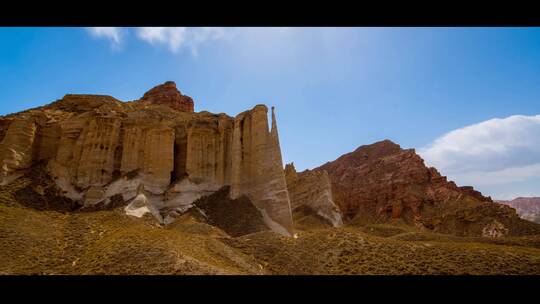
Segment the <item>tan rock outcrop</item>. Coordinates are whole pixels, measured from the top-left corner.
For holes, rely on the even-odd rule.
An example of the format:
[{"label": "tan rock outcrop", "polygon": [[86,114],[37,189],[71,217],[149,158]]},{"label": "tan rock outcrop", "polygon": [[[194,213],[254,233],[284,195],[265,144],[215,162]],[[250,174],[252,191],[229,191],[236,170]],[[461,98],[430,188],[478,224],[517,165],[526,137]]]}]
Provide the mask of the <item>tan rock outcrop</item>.
[{"label": "tan rock outcrop", "polygon": [[1,176],[2,182],[11,174],[19,170],[27,169],[32,165],[33,161],[35,134],[36,136],[37,126],[33,118],[26,115],[21,115],[21,117],[16,118],[10,125],[0,145]]},{"label": "tan rock outcrop", "polygon": [[333,200],[330,180],[326,171],[322,170],[307,170],[297,173],[293,163],[285,165],[285,173],[288,190],[291,202],[291,208],[293,212],[300,208],[307,207],[311,209],[314,213],[323,218],[335,227],[339,227],[343,225],[342,216],[340,210],[335,204]]},{"label": "tan rock outcrop", "polygon": [[234,117],[206,112],[194,113],[191,98],[181,95],[172,82],[168,82],[149,91],[139,101],[121,102],[109,96],[93,95],[67,95],[62,99],[43,107],[19,114],[0,118],[0,134],[3,138],[0,148],[0,159],[4,178],[15,172],[27,169],[39,162],[47,162],[46,168],[65,196],[86,206],[107,205],[113,196],[123,198],[126,202],[135,199],[139,185],[144,185],[146,202],[157,208],[186,210],[197,199],[230,185],[231,200],[246,196],[260,212],[269,227],[282,234],[293,235],[293,228],[289,197],[284,174],[275,116],[272,108],[272,127],[268,126],[268,110],[265,105],[259,105]]}]

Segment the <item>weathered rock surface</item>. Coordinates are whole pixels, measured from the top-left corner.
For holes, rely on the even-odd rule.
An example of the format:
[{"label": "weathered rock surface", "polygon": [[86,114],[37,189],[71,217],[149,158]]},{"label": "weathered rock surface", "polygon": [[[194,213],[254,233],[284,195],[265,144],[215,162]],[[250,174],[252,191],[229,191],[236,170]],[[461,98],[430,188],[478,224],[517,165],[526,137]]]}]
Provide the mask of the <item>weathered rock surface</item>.
[{"label": "weathered rock surface", "polygon": [[[315,170],[324,170],[328,172],[332,185],[333,199],[349,221],[363,223],[399,220],[409,224],[437,231],[467,235],[491,235],[532,233],[540,231],[538,227],[529,225],[520,220],[515,213],[492,202],[491,198],[483,196],[471,187],[458,187],[454,182],[449,181],[434,168],[426,167],[421,157],[412,149],[403,150],[399,145],[387,140],[370,145],[362,146],[355,150],[321,166]],[[487,225],[486,232],[482,232]]]},{"label": "weathered rock surface", "polygon": [[291,208],[294,212],[305,208],[309,208],[315,214],[323,218],[334,227],[339,227],[343,225],[342,216],[340,210],[335,204],[332,198],[332,192],[330,180],[326,171],[322,170],[307,170],[297,173],[293,163],[285,165],[285,175],[291,203]]},{"label": "weathered rock surface", "polygon": [[524,219],[538,223],[540,223],[540,197],[519,197],[512,200],[496,200],[496,202],[502,204],[507,205],[515,209],[520,217]]},{"label": "weathered rock surface", "polygon": [[157,86],[153,88],[143,95],[141,99],[143,102],[151,104],[165,105],[172,108],[176,110],[190,113],[194,113],[194,103],[191,97],[183,95],[180,92],[176,87],[175,83],[171,81],[168,81],[163,84]]},{"label": "weathered rock surface", "polygon": [[23,115],[15,119],[10,125],[6,132],[0,148],[1,172],[1,177],[6,178],[17,171],[30,168],[33,162],[35,137],[37,132],[37,126],[33,117]]},{"label": "weathered rock surface", "polygon": [[[173,82],[168,82],[147,92],[142,99],[129,102],[121,102],[109,96],[91,95],[67,95],[62,99],[43,107],[0,118],[0,134],[2,141],[0,145],[1,182],[9,182],[11,177],[41,162],[46,163],[47,172],[52,176],[63,195],[87,207],[109,204],[112,197],[121,198],[127,203],[137,198],[159,209],[188,209],[194,201],[217,191],[225,186],[230,186],[230,199],[246,196],[259,211],[269,227],[283,234],[293,235],[293,227],[289,198],[284,174],[275,116],[272,110],[272,127],[268,126],[268,110],[265,105],[259,105],[234,117],[206,112],[194,113],[192,98],[181,95]],[[144,185],[144,199],[136,193],[139,185]]]}]

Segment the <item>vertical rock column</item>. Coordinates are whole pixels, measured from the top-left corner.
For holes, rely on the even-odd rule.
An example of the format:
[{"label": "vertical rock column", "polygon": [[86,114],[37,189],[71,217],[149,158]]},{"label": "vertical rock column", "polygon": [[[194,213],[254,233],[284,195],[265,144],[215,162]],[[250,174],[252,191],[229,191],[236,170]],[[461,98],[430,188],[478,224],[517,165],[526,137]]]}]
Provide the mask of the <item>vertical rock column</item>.
[{"label": "vertical rock column", "polygon": [[187,145],[186,166],[186,170],[190,178],[195,181],[204,181],[213,183],[217,182],[216,178],[217,168],[217,160],[219,145],[219,134],[215,128],[209,123],[195,121],[188,132]]},{"label": "vertical rock column", "polygon": [[218,131],[219,135],[217,155],[216,180],[219,184],[224,185],[229,185],[231,180],[231,176],[232,160],[231,155],[232,141],[233,127],[234,121],[228,118],[220,118],[218,121]]},{"label": "vertical rock column", "polygon": [[98,117],[90,121],[85,133],[77,175],[77,184],[82,187],[91,186],[102,186],[111,181],[114,169],[114,156],[119,140],[121,121],[115,118]]},{"label": "vertical rock column", "polygon": [[274,113],[272,110],[272,124],[271,131],[268,130],[267,108],[263,105],[258,105],[250,111],[244,112],[235,117],[233,138],[232,157],[232,165],[231,198],[235,199],[244,194],[250,198],[258,209],[262,212],[269,227],[276,232],[287,235],[294,235],[290,202],[284,173],[276,122]]},{"label": "vertical rock column", "polygon": [[58,146],[62,130],[61,129],[59,123],[47,123],[42,127],[38,129],[36,139],[35,159],[38,161],[45,160],[49,160],[55,158],[57,154]]},{"label": "vertical rock column", "polygon": [[191,180],[202,182],[209,182],[216,185],[222,186],[230,184],[231,168],[232,125],[232,120],[222,117],[217,122],[199,121],[194,121],[188,130],[186,155],[177,155],[177,157],[186,157],[186,171]]},{"label": "vertical rock column", "polygon": [[158,128],[154,128],[148,131],[146,136],[144,154],[144,162],[143,171],[152,176],[152,181],[156,186],[165,187],[171,183],[171,172],[173,171],[174,163],[174,148],[175,136],[174,131],[172,128],[165,126],[161,126]]},{"label": "vertical rock column", "polygon": [[61,133],[58,145],[58,149],[56,155],[56,162],[69,170],[71,176],[75,176],[80,156],[81,144],[82,146],[84,134],[83,130],[87,123],[87,119],[76,118],[72,118],[60,123]]},{"label": "vertical rock column", "polygon": [[171,173],[174,167],[174,156],[175,130],[167,126],[158,124],[142,127],[136,124],[124,126],[124,133],[121,163],[121,172],[124,174],[137,170],[149,176],[146,180],[148,186],[153,190],[152,186],[163,188],[169,185],[171,181]]}]

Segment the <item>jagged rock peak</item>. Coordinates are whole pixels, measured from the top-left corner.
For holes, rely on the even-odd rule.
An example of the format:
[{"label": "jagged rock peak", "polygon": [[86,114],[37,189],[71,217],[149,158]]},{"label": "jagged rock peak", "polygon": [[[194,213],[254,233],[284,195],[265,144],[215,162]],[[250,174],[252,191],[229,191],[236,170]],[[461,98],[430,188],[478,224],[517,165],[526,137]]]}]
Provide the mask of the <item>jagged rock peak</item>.
[{"label": "jagged rock peak", "polygon": [[458,187],[454,182],[449,181],[434,168],[427,167],[421,157],[412,149],[402,149],[399,145],[387,140],[383,140],[370,145],[361,146],[353,152],[345,154],[334,161],[325,164],[318,168],[327,171],[332,185],[333,199],[347,217],[352,219],[359,215],[362,221],[386,221],[401,219],[410,224],[433,226],[434,218],[438,216],[438,212],[450,212],[465,206],[475,206],[491,202],[490,197],[485,197],[479,192],[470,187]]},{"label": "jagged rock peak", "polygon": [[363,145],[357,148],[352,154],[364,153],[373,154],[378,157],[381,156],[396,153],[402,150],[401,146],[388,139],[387,139],[368,145]]},{"label": "jagged rock peak", "polygon": [[182,95],[180,91],[176,88],[176,83],[172,81],[168,81],[164,83],[156,86],[151,89],[144,94],[140,101],[151,104],[165,105],[171,108],[176,110],[190,113],[194,112],[194,103],[192,98],[186,95]]}]

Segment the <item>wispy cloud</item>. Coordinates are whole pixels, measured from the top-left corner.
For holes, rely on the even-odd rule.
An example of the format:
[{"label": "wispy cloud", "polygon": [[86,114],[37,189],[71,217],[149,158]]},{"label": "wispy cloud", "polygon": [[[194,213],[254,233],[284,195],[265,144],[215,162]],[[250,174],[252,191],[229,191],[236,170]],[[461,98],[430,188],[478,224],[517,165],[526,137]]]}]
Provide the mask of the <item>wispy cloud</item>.
[{"label": "wispy cloud", "polygon": [[93,27],[86,30],[94,37],[109,39],[113,48],[119,48],[122,43],[123,37],[133,30],[137,39],[153,45],[158,46],[163,45],[167,47],[172,53],[176,53],[185,48],[190,50],[193,56],[197,56],[199,47],[207,42],[221,40],[230,38],[232,30],[218,27],[140,27],[132,29],[128,29],[115,27]]},{"label": "wispy cloud", "polygon": [[523,182],[540,177],[540,115],[530,116],[516,115],[501,119],[493,119],[454,130],[442,136],[429,145],[418,151],[429,166],[434,166],[459,184],[479,186],[486,186],[505,185],[518,182]]},{"label": "wispy cloud", "polygon": [[86,28],[86,29],[91,35],[95,37],[108,39],[111,43],[111,46],[116,49],[120,47],[122,40],[122,31],[120,28],[116,27],[89,27],[91,28]]},{"label": "wispy cloud", "polygon": [[526,181],[532,178],[540,177],[540,163],[523,166],[510,167],[495,171],[474,171],[454,173],[452,177],[458,180],[464,185],[487,186],[493,186]]},{"label": "wispy cloud", "polygon": [[228,36],[224,28],[208,27],[193,28],[189,27],[141,27],[136,29],[138,38],[148,43],[155,45],[163,44],[167,46],[171,52],[175,53],[184,48],[189,48],[195,57],[198,53],[198,47],[202,44],[208,41],[224,39]]}]

